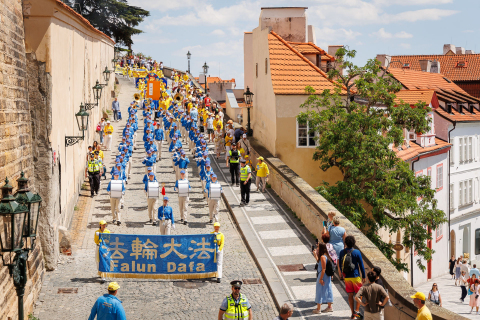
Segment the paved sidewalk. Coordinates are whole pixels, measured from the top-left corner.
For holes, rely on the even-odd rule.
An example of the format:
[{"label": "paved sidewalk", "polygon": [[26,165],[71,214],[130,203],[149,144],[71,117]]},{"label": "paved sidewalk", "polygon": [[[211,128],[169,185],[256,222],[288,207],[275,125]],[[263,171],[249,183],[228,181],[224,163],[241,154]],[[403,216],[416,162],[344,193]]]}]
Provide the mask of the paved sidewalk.
[{"label": "paved sidewalk", "polygon": [[427,282],[419,286],[415,287],[416,290],[423,292],[428,299],[428,294],[432,287],[433,283],[437,283],[442,299],[442,303],[443,307],[467,318],[474,319],[479,319],[479,315],[476,315],[475,308],[472,314],[470,314],[471,307],[469,307],[470,296],[467,295],[463,304],[460,300],[461,294],[461,290],[460,286],[455,286],[455,280],[452,280],[450,274],[446,274],[446,275],[438,277]]},{"label": "paved sidewalk", "polygon": [[[165,280],[131,279],[115,279],[121,286],[118,296],[123,303],[128,319],[216,319],[221,301],[231,292],[229,282],[235,279],[260,279],[261,284],[251,284],[242,286],[242,292],[246,294],[253,307],[255,319],[273,319],[277,313],[273,300],[260,271],[245,245],[223,202],[220,206],[221,230],[225,235],[223,283],[218,284],[210,279],[169,281]],[[109,196],[106,191],[108,180],[102,180],[100,194],[92,199],[87,219],[80,210],[75,213],[76,219],[74,225],[82,225],[84,232],[75,232],[76,238],[72,240],[78,245],[71,257],[62,256],[62,262],[55,271],[46,273],[45,279],[34,314],[41,320],[66,319],[87,319],[95,299],[106,292],[107,284],[101,285],[97,273],[94,256],[95,248],[93,237],[99,221],[104,219],[111,224]],[[137,149],[133,154],[133,165],[131,178],[126,186],[125,207],[121,213],[121,226],[108,225],[107,228],[114,233],[139,234],[160,234],[158,226],[154,227],[149,222],[143,184],[144,168],[141,162],[145,154],[142,141],[143,123],[141,112],[138,112],[139,128],[137,136]],[[190,217],[188,226],[177,224],[173,234],[187,234],[210,233],[214,227],[209,223],[208,208],[203,197],[197,169],[192,160],[189,170],[189,176],[193,190],[190,195]],[[175,180],[168,149],[165,143],[163,150],[163,158],[157,165],[157,181],[166,182],[166,191],[175,215],[175,220],[179,219],[177,192],[172,192]],[[122,114],[127,116],[127,109],[135,91],[133,82],[120,78],[121,89],[119,97]],[[118,146],[126,118],[120,122],[113,122],[114,130],[114,139],[112,149]],[[105,162],[109,173],[116,153],[105,151]],[[78,289],[78,293],[62,294],[57,292],[62,288]]]},{"label": "paved sidewalk", "polygon": [[[249,206],[240,207],[240,188],[231,186],[230,173],[223,154],[219,160],[215,159],[215,154],[210,154],[214,164],[213,169],[217,174],[223,186],[225,196],[232,210],[236,220],[249,246],[254,253],[255,258],[267,280],[276,300],[279,305],[288,300],[295,305],[295,312],[292,319],[300,319],[304,318],[313,319],[327,318],[332,319],[345,319],[350,317],[351,313],[348,303],[348,297],[342,284],[336,279],[333,283],[334,302],[333,304],[334,312],[315,316],[312,311],[316,306],[315,302],[316,272],[314,268],[315,260],[311,252],[311,245],[316,242],[310,233],[281,200],[272,189],[266,189],[266,193],[258,192],[252,182]],[[209,148],[213,150],[213,145]]]}]

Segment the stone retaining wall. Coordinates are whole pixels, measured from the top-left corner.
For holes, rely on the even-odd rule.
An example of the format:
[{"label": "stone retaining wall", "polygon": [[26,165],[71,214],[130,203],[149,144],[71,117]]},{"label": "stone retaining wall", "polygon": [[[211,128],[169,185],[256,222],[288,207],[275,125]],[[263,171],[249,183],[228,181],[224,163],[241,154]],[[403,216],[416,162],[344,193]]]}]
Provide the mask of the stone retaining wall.
[{"label": "stone retaining wall", "polygon": [[[410,285],[374,244],[341,213],[337,210],[308,184],[279,159],[274,157],[254,139],[250,139],[252,147],[250,158],[255,166],[257,157],[263,156],[270,170],[269,182],[271,187],[301,220],[312,234],[321,240],[322,223],[327,217],[327,212],[334,211],[341,220],[341,226],[345,228],[347,234],[355,236],[357,248],[361,251],[366,268],[370,268],[375,265],[382,268],[382,279],[389,292],[390,298],[395,307],[389,307],[385,309],[385,319],[408,320],[416,317],[417,310],[410,296],[416,292]],[[427,302],[428,306],[432,312],[433,320],[461,320],[466,318],[450,311]],[[311,170],[320,170],[318,167]]]}]

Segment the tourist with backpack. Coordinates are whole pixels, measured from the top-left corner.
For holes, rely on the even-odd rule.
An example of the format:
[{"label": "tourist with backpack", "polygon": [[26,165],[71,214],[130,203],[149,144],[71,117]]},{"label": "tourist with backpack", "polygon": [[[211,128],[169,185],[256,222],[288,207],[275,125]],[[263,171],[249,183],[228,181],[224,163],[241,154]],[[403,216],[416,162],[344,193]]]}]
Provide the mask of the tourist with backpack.
[{"label": "tourist with backpack", "polygon": [[[357,305],[361,305],[365,307],[365,320],[381,320],[381,314],[382,308],[386,305],[389,299],[388,295],[383,287],[375,283],[377,277],[375,271],[371,271],[367,274],[369,283],[361,287],[355,297]],[[362,302],[364,298],[366,302]]]},{"label": "tourist with backpack", "polygon": [[[333,312],[332,304],[333,302],[333,295],[332,284],[331,279],[334,273],[335,265],[332,261],[328,253],[327,246],[323,243],[319,243],[317,250],[313,251],[318,264],[317,273],[316,290],[315,301],[317,304],[317,308],[312,311],[315,314]],[[326,303],[329,306],[323,310],[321,310],[321,305]]]},{"label": "tourist with backpack", "polygon": [[363,318],[359,311],[360,305],[358,302],[355,308],[354,296],[360,289],[365,281],[366,276],[362,256],[360,251],[354,248],[356,242],[354,236],[349,235],[345,239],[346,248],[341,251],[339,257],[339,261],[340,273],[343,274],[345,285],[345,289],[349,296],[349,303],[352,314],[351,319]]}]

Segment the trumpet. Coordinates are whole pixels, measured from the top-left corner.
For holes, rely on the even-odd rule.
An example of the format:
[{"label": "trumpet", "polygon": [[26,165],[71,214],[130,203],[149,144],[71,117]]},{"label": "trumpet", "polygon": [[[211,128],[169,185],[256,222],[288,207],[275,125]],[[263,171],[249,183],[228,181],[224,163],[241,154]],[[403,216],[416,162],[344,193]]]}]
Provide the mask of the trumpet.
[{"label": "trumpet", "polygon": [[174,97],[174,100],[178,102],[183,102],[184,98],[184,96],[180,93],[176,93]]}]

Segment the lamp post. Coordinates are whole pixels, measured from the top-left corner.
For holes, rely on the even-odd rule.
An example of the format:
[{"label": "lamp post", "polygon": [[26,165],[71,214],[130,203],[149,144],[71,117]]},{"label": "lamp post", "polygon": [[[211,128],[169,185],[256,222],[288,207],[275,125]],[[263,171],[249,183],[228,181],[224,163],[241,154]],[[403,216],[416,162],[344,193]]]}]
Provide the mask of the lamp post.
[{"label": "lamp post", "polygon": [[79,141],[84,140],[84,131],[86,131],[88,127],[88,121],[89,115],[87,111],[85,109],[83,104],[81,103],[80,107],[80,111],[75,114],[76,119],[79,130],[82,131],[82,136],[66,136],[65,139],[65,145],[66,147],[74,145],[79,142]]},{"label": "lamp post", "polygon": [[[100,100],[102,91],[104,85],[100,84],[98,80],[96,81],[96,85],[92,87],[94,96],[94,99],[97,101],[93,103],[85,103],[84,106],[86,110],[90,110],[94,108],[96,105],[97,107],[99,103],[98,101]],[[104,77],[106,79],[107,83],[110,77],[110,72],[106,67],[104,72]],[[107,70],[109,72],[105,73]]]},{"label": "lamp post", "polygon": [[188,50],[187,54],[188,62],[188,72],[190,75],[190,62],[191,54]]},{"label": "lamp post", "polygon": [[204,73],[205,77],[205,95],[207,92],[207,75],[209,67],[206,63],[207,62],[205,62],[202,68],[203,68]]},{"label": "lamp post", "polygon": [[245,93],[244,91],[245,103],[247,107],[247,134],[248,136],[252,136],[252,133],[250,119],[250,110],[252,106],[253,100],[253,96],[254,94],[250,91],[248,86],[247,85],[247,89]]},{"label": "lamp post", "polygon": [[98,83],[98,81],[97,80],[97,84],[103,88],[103,87],[107,86],[110,78],[111,71],[109,70],[108,70],[107,66],[106,66],[104,71],[102,72],[105,82],[106,83]]},{"label": "lamp post", "polygon": [[[24,320],[24,306],[23,301],[27,279],[27,268],[28,252],[34,249],[34,244],[38,222],[39,210],[42,199],[38,194],[31,193],[28,188],[28,181],[22,171],[21,178],[17,179],[19,188],[15,196],[12,194],[13,188],[9,183],[8,178],[5,179],[5,185],[1,188],[2,198],[0,204],[0,218],[3,223],[3,227],[0,231],[0,248],[2,253],[16,253],[12,263],[6,263],[2,254],[3,264],[9,268],[9,272],[13,279],[17,294],[18,300],[18,319]],[[23,237],[27,238],[26,246],[24,247]]]}]

